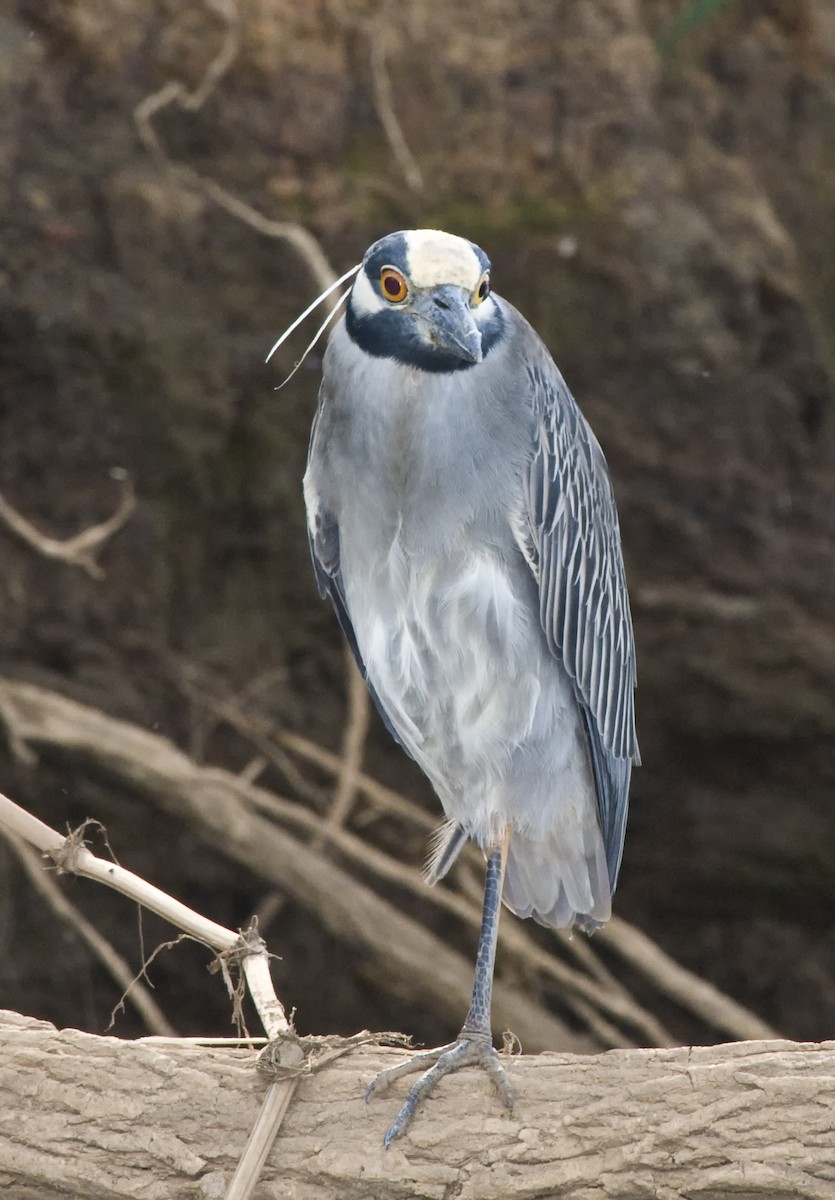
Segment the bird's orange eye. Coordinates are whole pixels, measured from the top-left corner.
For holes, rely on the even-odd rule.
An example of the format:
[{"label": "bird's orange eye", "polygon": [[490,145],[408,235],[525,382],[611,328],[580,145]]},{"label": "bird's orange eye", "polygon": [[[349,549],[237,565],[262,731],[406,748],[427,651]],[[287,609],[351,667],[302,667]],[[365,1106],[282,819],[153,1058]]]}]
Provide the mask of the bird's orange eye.
[{"label": "bird's orange eye", "polygon": [[406,280],[399,270],[391,267],[384,267],[381,272],[380,281],[383,294],[387,300],[393,303],[399,303],[406,299],[409,289]]},{"label": "bird's orange eye", "polygon": [[475,306],[481,303],[486,299],[490,292],[490,280],[489,273],[485,272],[481,279],[475,293],[474,300]]}]

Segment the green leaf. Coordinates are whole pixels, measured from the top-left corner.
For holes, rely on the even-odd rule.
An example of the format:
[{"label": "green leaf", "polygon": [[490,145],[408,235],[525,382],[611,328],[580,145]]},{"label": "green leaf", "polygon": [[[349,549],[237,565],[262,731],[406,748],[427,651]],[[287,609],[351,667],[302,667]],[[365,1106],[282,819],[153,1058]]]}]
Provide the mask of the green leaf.
[{"label": "green leaf", "polygon": [[702,25],[718,10],[728,4],[732,0],[696,0],[689,4],[673,23],[667,32],[658,42],[658,50],[661,55],[666,53],[683,37],[691,33]]}]

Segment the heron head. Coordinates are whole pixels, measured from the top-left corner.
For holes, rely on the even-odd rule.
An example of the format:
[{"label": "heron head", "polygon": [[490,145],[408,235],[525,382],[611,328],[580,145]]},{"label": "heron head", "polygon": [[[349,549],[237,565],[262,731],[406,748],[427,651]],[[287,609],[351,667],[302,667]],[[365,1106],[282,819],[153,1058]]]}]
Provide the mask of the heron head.
[{"label": "heron head", "polygon": [[424,370],[442,372],[466,369],[479,364],[495,343],[503,327],[501,311],[490,290],[490,261],[480,248],[466,239],[436,230],[409,230],[391,234],[374,243],[366,253],[350,294],[346,319],[349,334],[366,352]]}]

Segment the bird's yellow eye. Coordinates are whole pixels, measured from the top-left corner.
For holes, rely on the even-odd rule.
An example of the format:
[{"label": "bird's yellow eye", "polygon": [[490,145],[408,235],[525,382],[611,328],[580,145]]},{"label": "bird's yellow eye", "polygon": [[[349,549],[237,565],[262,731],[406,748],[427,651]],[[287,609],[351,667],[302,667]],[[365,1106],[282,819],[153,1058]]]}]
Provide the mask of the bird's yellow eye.
[{"label": "bird's yellow eye", "polygon": [[490,280],[489,273],[485,272],[478,284],[474,297],[474,304],[477,305],[481,303],[486,299],[490,292]]},{"label": "bird's yellow eye", "polygon": [[399,303],[406,299],[409,289],[406,280],[401,272],[391,267],[385,267],[381,270],[380,281],[382,292],[386,299],[393,303]]}]

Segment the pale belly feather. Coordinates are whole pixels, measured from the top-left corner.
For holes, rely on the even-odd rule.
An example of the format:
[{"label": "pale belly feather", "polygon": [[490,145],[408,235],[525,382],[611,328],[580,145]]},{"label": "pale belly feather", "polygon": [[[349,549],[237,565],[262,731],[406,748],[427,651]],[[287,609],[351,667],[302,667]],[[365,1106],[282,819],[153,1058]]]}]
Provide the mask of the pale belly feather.
[{"label": "pale belly feather", "polygon": [[570,680],[549,652],[528,597],[519,595],[502,558],[486,549],[461,558],[452,554],[424,565],[405,555],[396,540],[385,559],[371,566],[349,591],[349,603],[360,650],[373,686],[403,741],[432,780],[448,817],[460,822],[481,845],[489,844],[508,826],[539,842],[557,835],[580,851],[590,823],[596,825],[594,791],[580,719]]}]

